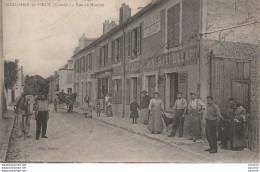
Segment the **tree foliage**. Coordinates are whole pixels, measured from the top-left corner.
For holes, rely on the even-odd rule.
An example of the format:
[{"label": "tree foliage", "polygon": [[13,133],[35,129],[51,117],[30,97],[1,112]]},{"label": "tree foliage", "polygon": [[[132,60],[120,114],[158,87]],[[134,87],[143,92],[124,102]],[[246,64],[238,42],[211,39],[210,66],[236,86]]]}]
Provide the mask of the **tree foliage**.
[{"label": "tree foliage", "polygon": [[4,64],[4,77],[5,87],[6,89],[10,89],[13,88],[16,83],[18,79],[18,66],[15,62],[9,61],[5,61]]},{"label": "tree foliage", "polygon": [[45,79],[41,76],[37,75],[31,76],[26,75],[25,80],[25,85],[24,90],[26,94],[35,95],[39,95],[43,94],[44,95],[48,94],[48,87],[46,79]]}]

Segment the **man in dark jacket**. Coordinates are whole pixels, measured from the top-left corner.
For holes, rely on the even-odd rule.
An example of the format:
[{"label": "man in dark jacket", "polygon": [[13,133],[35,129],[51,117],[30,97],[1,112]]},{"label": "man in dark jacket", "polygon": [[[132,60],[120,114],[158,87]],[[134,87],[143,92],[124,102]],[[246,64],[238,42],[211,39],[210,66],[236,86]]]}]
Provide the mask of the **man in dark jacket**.
[{"label": "man in dark jacket", "polygon": [[140,105],[141,109],[141,114],[144,118],[144,120],[143,124],[148,125],[149,117],[149,112],[148,108],[151,98],[148,94],[147,96],[147,90],[146,92],[145,90],[141,92],[142,94]]}]

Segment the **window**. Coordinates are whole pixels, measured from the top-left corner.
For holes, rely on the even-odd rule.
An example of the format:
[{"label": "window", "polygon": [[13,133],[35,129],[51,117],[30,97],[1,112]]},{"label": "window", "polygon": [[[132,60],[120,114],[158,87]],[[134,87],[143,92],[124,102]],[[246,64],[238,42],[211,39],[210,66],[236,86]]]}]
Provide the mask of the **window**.
[{"label": "window", "polygon": [[79,59],[75,60],[77,61],[77,73],[81,72],[80,71],[80,66]]},{"label": "window", "polygon": [[102,66],[103,62],[103,47],[101,47],[100,50],[99,65],[100,66]]},{"label": "window", "polygon": [[179,25],[180,27],[180,4],[178,4],[168,9],[167,20],[167,48],[171,48],[176,47],[179,45],[179,39],[180,31]]},{"label": "window", "polygon": [[103,66],[106,66],[108,63],[108,45],[107,43],[104,47],[104,59],[103,62],[104,60]]},{"label": "window", "polygon": [[87,72],[88,70],[88,55],[86,55],[85,58],[85,66]]},{"label": "window", "polygon": [[118,104],[122,103],[121,102],[121,95],[122,97],[121,92],[121,80],[119,79],[115,79],[115,81],[114,79],[112,83],[113,83],[114,100],[114,102]]},{"label": "window", "polygon": [[108,63],[108,44],[106,44],[106,45],[100,48],[100,58],[99,63],[100,61],[99,65],[102,66],[106,66]]},{"label": "window", "polygon": [[136,28],[131,31],[128,32],[128,37],[127,35],[128,41],[128,56],[131,57],[135,58],[136,56],[141,54],[141,36],[142,38],[141,34],[142,26],[141,24],[140,26]]},{"label": "window", "polygon": [[111,42],[111,50],[112,62],[114,63],[118,63],[122,60],[123,52],[123,36],[119,37],[121,38],[118,38],[115,40]]},{"label": "window", "polygon": [[76,61],[75,59],[74,64],[74,69],[73,67],[74,73],[76,73],[77,68]]},{"label": "window", "polygon": [[83,55],[82,60],[82,72],[86,72],[85,61],[85,57]]},{"label": "window", "polygon": [[89,62],[88,65],[89,63],[88,70],[90,70],[91,72],[92,68],[92,52],[91,54],[90,52],[89,56],[88,60],[89,58]]}]

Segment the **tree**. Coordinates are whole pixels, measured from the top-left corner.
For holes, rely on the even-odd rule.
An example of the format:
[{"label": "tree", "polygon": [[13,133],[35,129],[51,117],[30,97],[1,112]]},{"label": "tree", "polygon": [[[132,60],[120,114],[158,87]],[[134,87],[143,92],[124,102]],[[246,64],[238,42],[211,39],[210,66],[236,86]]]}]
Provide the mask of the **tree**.
[{"label": "tree", "polygon": [[27,75],[25,78],[25,85],[24,90],[26,94],[37,95],[44,94],[44,95],[48,94],[48,87],[46,79],[45,79],[41,76],[38,75],[30,76]]},{"label": "tree", "polygon": [[9,61],[5,61],[4,64],[4,76],[5,88],[8,89],[12,89],[16,83],[18,79],[18,66],[15,62]]}]

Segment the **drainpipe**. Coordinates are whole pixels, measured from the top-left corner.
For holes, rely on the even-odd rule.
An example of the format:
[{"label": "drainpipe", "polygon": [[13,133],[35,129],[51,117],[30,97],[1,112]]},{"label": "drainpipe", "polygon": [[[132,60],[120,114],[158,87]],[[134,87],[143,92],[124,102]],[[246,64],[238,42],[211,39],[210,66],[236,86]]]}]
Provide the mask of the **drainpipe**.
[{"label": "drainpipe", "polygon": [[123,113],[122,118],[124,118],[125,114],[125,94],[126,92],[125,87],[126,89],[125,85],[126,81],[125,83],[126,76],[125,78],[126,73],[125,68],[125,33],[124,29],[122,29],[123,33]]}]

